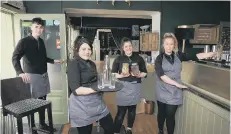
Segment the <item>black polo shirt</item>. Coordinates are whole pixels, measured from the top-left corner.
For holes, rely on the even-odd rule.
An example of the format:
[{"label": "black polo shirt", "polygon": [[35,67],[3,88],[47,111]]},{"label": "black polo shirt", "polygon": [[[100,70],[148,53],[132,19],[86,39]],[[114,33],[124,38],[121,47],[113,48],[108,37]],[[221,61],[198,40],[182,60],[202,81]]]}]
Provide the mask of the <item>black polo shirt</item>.
[{"label": "black polo shirt", "polygon": [[[54,63],[54,60],[47,57],[46,50],[44,42],[41,38],[36,39],[32,36],[27,36],[19,41],[13,53],[12,62],[17,74],[26,73],[43,74],[47,72],[47,62],[52,63]],[[20,63],[20,60],[23,56],[23,70]]]},{"label": "black polo shirt", "polygon": [[[174,64],[174,57],[175,53],[173,53],[170,55],[168,55],[164,53],[160,53],[157,57],[155,61],[155,71],[158,77],[160,77],[164,75],[164,72],[162,68],[162,64],[163,56],[165,56],[165,57],[170,64]],[[197,60],[199,59],[195,56],[197,55],[193,56],[195,57],[189,58],[185,53],[179,52],[175,55],[180,59],[181,63],[183,61],[188,61],[193,59]]]},{"label": "black polo shirt", "polygon": [[[140,73],[141,72],[147,73],[147,71],[144,59],[140,56],[138,55],[140,54],[134,54],[134,53],[130,56],[122,55],[117,57],[114,61],[113,64],[112,69],[112,73],[119,73],[119,75],[122,71],[123,62],[124,63],[128,63],[131,67],[132,63],[137,63],[139,66]],[[121,78],[118,80],[132,82],[134,81],[138,81],[136,82],[141,83],[141,78],[138,78],[134,76],[130,75],[130,76],[122,78]],[[129,73],[130,71],[130,66],[129,68]]]},{"label": "black polo shirt", "polygon": [[79,57],[79,56],[77,57],[76,57],[70,61],[69,60],[68,67],[67,75],[68,77],[68,83],[69,87],[74,95],[77,95],[75,91],[77,88],[82,87],[90,87],[94,89],[94,85],[98,84],[97,83],[97,71],[96,66],[94,62],[90,60],[85,60]]}]

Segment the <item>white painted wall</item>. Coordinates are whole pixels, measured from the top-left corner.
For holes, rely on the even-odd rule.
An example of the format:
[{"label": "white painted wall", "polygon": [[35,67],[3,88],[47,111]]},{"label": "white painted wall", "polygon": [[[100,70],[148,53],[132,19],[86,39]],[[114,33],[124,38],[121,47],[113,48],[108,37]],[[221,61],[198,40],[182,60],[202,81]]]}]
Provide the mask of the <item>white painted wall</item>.
[{"label": "white painted wall", "polygon": [[1,55],[0,53],[1,65],[1,74],[0,72],[1,79],[4,79],[14,77],[16,76],[16,73],[13,67],[12,62],[12,54],[14,50],[14,46],[17,44],[14,44],[14,37],[13,22],[13,18],[12,20],[13,15],[10,13],[5,12],[1,11],[0,14],[1,22],[1,26],[0,47],[1,45],[0,49]]},{"label": "white painted wall", "polygon": [[[161,29],[161,12],[156,12],[151,15],[152,17],[152,32],[159,32],[160,33]],[[159,51],[152,51],[151,56],[155,58],[158,56],[159,52]],[[159,43],[159,49],[160,51],[160,45],[161,47],[160,42],[161,38],[159,33],[159,40],[160,38]]]}]

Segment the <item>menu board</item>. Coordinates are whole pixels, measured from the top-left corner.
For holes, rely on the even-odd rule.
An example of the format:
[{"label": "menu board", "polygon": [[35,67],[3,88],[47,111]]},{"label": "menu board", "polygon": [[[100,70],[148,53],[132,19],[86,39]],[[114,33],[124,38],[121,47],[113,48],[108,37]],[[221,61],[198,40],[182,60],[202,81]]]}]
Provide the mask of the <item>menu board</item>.
[{"label": "menu board", "polygon": [[189,43],[196,44],[217,44],[219,41],[219,25],[214,25],[210,24],[212,25],[207,24],[209,25],[203,24],[198,24],[194,25],[195,30],[194,35],[194,39],[189,41],[191,42]]}]

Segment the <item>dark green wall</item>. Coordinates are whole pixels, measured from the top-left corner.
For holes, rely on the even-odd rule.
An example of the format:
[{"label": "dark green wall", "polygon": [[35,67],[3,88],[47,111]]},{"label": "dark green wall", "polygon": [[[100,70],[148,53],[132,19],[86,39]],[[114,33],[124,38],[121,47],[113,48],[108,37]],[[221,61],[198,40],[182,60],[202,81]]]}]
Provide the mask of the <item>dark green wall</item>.
[{"label": "dark green wall", "polygon": [[[174,32],[174,28],[175,28],[179,25],[184,25],[201,24],[205,23],[210,24],[219,24],[220,21],[230,21],[230,1],[203,1],[197,2],[199,1],[172,1],[174,2],[168,1],[131,1],[131,7],[128,7],[128,4],[123,1],[115,2],[115,6],[112,6],[111,1],[100,1],[98,6],[95,1],[50,1],[24,1],[28,13],[62,13],[64,8],[70,8],[93,9],[102,9],[125,10],[138,10],[157,11],[161,11],[161,37],[164,32]],[[189,45],[185,47],[190,48]],[[188,51],[192,51],[189,48]]]},{"label": "dark green wall", "polygon": [[213,2],[215,1],[203,1],[199,2],[195,1],[179,1],[175,2],[167,1],[131,1],[131,7],[128,7],[128,4],[122,1],[116,2],[113,7],[110,1],[100,1],[98,6],[95,1],[41,1],[25,1],[24,3],[26,7],[28,13],[62,13],[64,8],[70,8],[93,9],[104,9],[127,10],[140,10],[157,11],[161,11],[162,14],[161,19],[161,32],[174,31],[174,28],[178,26],[178,25],[187,24],[189,25],[194,24],[208,23],[217,24],[221,21],[230,21],[230,1]]},{"label": "dark green wall", "polygon": [[174,30],[175,27],[179,25],[183,25],[185,24],[189,25],[198,24],[219,24],[221,20],[222,21],[230,21],[230,2],[216,2],[210,1],[199,2],[195,1],[191,2],[181,1],[177,1],[179,2],[162,2],[161,6],[162,20],[162,32],[170,31]]},{"label": "dark green wall", "polygon": [[[82,26],[89,27],[123,27],[132,28],[132,25],[140,25],[138,26],[148,25],[152,24],[152,19],[144,19],[126,18],[112,18],[94,17],[82,17]],[[79,17],[71,17],[70,19],[72,24],[76,26],[80,26],[81,24],[81,18]]]},{"label": "dark green wall", "polygon": [[[178,25],[182,25],[205,24],[219,24],[221,20],[222,21],[230,21],[230,2],[214,2],[210,1],[199,2],[195,1],[191,2],[183,1],[180,1],[176,2],[162,2],[161,7],[161,14],[162,12],[161,21],[161,33],[162,37],[165,32],[174,32],[174,27],[175,29]],[[203,49],[197,48],[193,48],[192,49],[193,45],[188,43],[188,41],[186,41],[186,46],[185,50],[189,57],[194,57],[195,54],[203,51]],[[179,42],[179,47],[181,51],[182,43],[182,42]]]},{"label": "dark green wall", "polygon": [[97,6],[96,0],[94,1],[26,1],[24,2],[27,8],[27,11],[30,13],[58,13],[62,12],[62,9],[65,8],[71,8],[90,9],[103,9],[122,10],[145,10],[156,11],[160,11],[160,8],[161,2],[157,1],[149,1],[143,2],[137,1],[131,2],[131,7],[129,7],[127,3],[123,1],[117,1],[115,2],[115,6],[112,6],[111,1],[101,1],[99,0],[99,4]]}]

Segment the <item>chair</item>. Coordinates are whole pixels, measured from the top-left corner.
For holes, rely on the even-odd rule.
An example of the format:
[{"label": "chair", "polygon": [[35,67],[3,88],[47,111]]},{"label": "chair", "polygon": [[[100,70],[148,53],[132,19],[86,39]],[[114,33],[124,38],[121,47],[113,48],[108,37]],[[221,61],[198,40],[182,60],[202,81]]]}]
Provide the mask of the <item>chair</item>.
[{"label": "chair", "polygon": [[51,102],[49,101],[31,98],[31,94],[30,85],[23,82],[23,81],[20,76],[15,78],[5,79],[1,80],[1,96],[2,102],[3,116],[11,115],[15,117],[17,119],[18,133],[19,134],[23,134],[23,127],[22,118],[27,116],[28,117],[28,121],[32,129],[32,130],[36,131],[38,130],[43,131],[35,127],[34,117],[34,113],[38,112],[41,110],[47,109],[48,114],[48,118],[50,130],[48,133],[53,134],[53,126],[52,111]]}]

